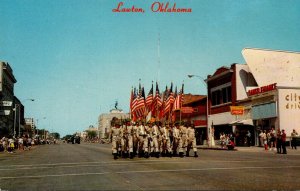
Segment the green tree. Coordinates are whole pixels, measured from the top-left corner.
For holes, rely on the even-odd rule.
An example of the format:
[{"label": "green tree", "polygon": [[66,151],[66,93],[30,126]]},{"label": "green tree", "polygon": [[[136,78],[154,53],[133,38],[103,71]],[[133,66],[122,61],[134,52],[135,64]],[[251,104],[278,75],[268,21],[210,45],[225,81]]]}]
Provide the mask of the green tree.
[{"label": "green tree", "polygon": [[97,136],[97,132],[95,131],[87,131],[87,135],[89,139],[92,139],[96,137]]}]

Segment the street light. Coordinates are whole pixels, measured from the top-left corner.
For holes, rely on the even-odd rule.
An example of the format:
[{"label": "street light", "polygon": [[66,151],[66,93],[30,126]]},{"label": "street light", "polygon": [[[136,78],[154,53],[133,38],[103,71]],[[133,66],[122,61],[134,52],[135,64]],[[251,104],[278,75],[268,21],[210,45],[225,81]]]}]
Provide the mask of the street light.
[{"label": "street light", "polygon": [[207,90],[206,103],[207,101],[206,106],[206,110],[207,110],[206,112],[207,116],[206,114],[207,124],[207,133],[208,135],[207,140],[208,138],[207,142],[208,146],[211,146],[212,144],[211,142],[212,140],[210,136],[211,136],[211,134],[208,122],[209,113],[208,106],[208,85],[206,80],[202,77],[198,75],[188,74],[190,75],[186,75],[190,78],[196,77],[200,79],[201,79],[202,82],[205,86]]}]

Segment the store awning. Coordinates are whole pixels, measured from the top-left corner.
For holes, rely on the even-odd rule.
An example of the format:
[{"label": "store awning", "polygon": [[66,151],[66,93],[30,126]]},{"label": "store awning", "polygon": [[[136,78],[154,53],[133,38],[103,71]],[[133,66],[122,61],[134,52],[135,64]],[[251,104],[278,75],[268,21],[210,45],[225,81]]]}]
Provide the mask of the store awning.
[{"label": "store awning", "polygon": [[231,125],[249,125],[253,126],[253,120],[251,119],[243,119],[239,120],[235,120],[228,124]]}]

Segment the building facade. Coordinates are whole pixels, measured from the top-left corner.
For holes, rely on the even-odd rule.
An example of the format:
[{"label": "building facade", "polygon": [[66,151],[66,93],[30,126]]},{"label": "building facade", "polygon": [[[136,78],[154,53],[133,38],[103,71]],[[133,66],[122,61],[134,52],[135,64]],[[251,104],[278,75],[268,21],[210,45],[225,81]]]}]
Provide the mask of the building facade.
[{"label": "building facade", "polygon": [[15,118],[14,113],[14,85],[17,81],[13,75],[13,71],[9,64],[4,62],[0,62],[0,137],[14,134],[14,122]]},{"label": "building facade", "polygon": [[111,108],[110,113],[101,114],[98,118],[98,126],[99,134],[100,138],[107,138],[111,127],[111,122],[112,118],[117,117],[115,118],[123,119],[130,118],[129,113],[125,113],[120,109],[112,109]]},{"label": "building facade", "polygon": [[246,134],[249,130],[251,134],[251,145],[259,145],[259,136],[260,131],[264,130],[268,131],[272,128],[279,129],[285,129],[288,137],[293,129],[300,131],[298,125],[300,122],[299,116],[300,116],[300,75],[296,75],[300,73],[300,53],[295,52],[279,51],[259,49],[249,49],[247,48],[242,51],[246,64],[233,64],[229,67],[222,67],[216,70],[214,74],[208,76],[206,81],[208,86],[208,133],[210,140],[218,140],[221,132],[235,134],[235,141],[237,145],[242,146],[246,145]]}]

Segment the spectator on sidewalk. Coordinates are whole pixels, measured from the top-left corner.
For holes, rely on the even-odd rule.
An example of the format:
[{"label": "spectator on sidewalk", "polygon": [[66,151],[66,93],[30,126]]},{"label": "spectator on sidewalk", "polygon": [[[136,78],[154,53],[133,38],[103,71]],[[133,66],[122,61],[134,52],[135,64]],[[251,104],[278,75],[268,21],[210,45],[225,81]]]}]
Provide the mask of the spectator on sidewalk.
[{"label": "spectator on sidewalk", "polygon": [[24,150],[23,143],[23,139],[24,138],[20,137],[18,139],[18,150]]},{"label": "spectator on sidewalk", "polygon": [[263,136],[264,134],[262,130],[261,130],[259,135],[260,145],[262,148],[264,145],[264,141]]},{"label": "spectator on sidewalk", "polygon": [[10,138],[8,140],[8,150],[7,148],[8,152],[9,153],[13,153],[15,147],[14,142],[14,140],[12,136],[10,136]]},{"label": "spectator on sidewalk", "polygon": [[280,129],[278,129],[277,134],[277,141],[276,139],[277,145],[276,143],[277,149],[277,153],[280,154],[281,152],[281,148],[282,142],[281,137],[281,133]]},{"label": "spectator on sidewalk", "polygon": [[247,140],[247,144],[249,148],[251,145],[251,134],[249,130],[248,129],[246,136]]},{"label": "spectator on sidewalk", "polygon": [[273,126],[270,131],[270,149],[273,150],[274,150],[276,141],[276,132]]},{"label": "spectator on sidewalk", "polygon": [[263,138],[264,148],[266,150],[268,150],[268,146],[267,139],[266,131],[264,129],[262,137]]},{"label": "spectator on sidewalk", "polygon": [[298,137],[298,134],[294,128],[293,131],[291,134],[291,139],[292,137],[291,144],[292,150],[294,147],[296,151],[297,147],[296,142],[296,137]]},{"label": "spectator on sidewalk", "polygon": [[281,137],[282,145],[282,154],[287,154],[286,147],[286,134],[284,129],[283,128]]}]

